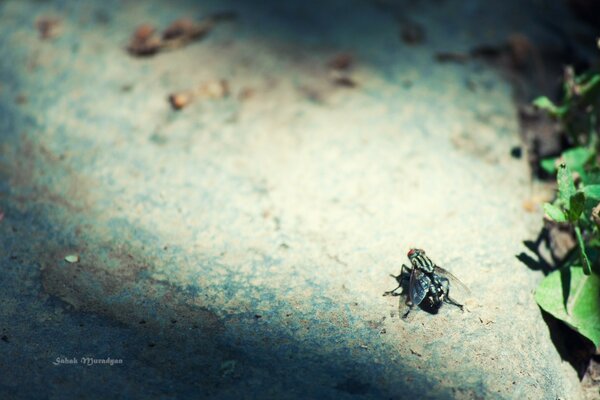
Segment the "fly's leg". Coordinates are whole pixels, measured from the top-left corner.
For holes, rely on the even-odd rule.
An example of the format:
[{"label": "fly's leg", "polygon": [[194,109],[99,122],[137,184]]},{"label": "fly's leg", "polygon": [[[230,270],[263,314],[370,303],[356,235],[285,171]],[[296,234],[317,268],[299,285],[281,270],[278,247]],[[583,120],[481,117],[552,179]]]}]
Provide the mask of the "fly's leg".
[{"label": "fly's leg", "polygon": [[446,303],[454,305],[460,308],[462,312],[463,310],[464,312],[464,307],[463,305],[459,303],[455,300],[451,298],[447,295],[444,300]]},{"label": "fly's leg", "polygon": [[400,293],[396,293],[395,294],[396,290],[401,289],[404,281],[402,274],[398,276],[396,276],[392,274],[389,275],[394,278],[395,278],[398,284],[398,286],[392,290],[384,292],[383,296],[396,296],[400,295]]},{"label": "fly's leg", "polygon": [[407,298],[405,302],[406,307],[407,305],[407,309],[406,311],[403,315],[402,318],[405,319],[407,318],[410,312],[415,306],[415,305],[411,299],[410,296],[407,296]]},{"label": "fly's leg", "polygon": [[410,272],[411,272],[410,268],[403,264],[401,269],[401,273],[397,276],[393,275],[390,275],[397,280],[398,286],[394,289],[390,291],[386,291],[383,295],[384,296],[397,296],[401,295],[402,291],[401,293],[395,293],[398,289],[402,289],[406,281],[407,283],[410,279]]},{"label": "fly's leg", "polygon": [[443,301],[449,304],[450,304],[454,305],[458,307],[463,311],[464,311],[464,306],[456,301],[450,297],[449,292],[450,288],[449,287],[449,280],[446,278],[441,278],[440,282],[442,286],[443,296]]}]

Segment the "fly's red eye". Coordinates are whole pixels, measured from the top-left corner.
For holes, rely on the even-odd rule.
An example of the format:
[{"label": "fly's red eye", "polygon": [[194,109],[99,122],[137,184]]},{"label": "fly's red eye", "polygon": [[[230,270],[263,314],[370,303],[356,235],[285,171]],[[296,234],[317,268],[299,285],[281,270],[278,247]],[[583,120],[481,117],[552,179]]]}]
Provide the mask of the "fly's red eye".
[{"label": "fly's red eye", "polygon": [[410,257],[416,253],[416,249],[412,249],[408,252],[407,257]]}]

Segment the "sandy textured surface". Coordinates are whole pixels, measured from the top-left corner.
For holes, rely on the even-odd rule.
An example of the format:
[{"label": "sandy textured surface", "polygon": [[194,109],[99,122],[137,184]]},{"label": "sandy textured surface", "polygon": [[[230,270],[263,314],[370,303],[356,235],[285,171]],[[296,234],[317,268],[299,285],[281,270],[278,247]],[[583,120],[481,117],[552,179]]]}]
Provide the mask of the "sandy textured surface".
[{"label": "sandy textured surface", "polygon": [[[527,214],[521,204],[532,195],[526,162],[509,157],[511,148],[519,144],[517,120],[510,87],[491,67],[476,61],[459,64],[434,62],[435,51],[465,51],[477,44],[502,42],[513,29],[537,30],[528,2],[508,24],[515,7],[486,12],[485,1],[447,1],[412,7],[360,1],[286,2],[205,1],[145,2],[122,1],[76,2],[58,1],[7,1],[0,3],[0,185],[0,329],[0,392],[4,398],[36,398],[42,390],[51,398],[126,396],[133,398],[209,396],[219,398],[337,398],[578,399],[576,373],[563,365],[531,294],[541,277],[514,258],[539,227],[540,214]],[[425,248],[432,259],[459,277],[472,291],[467,313],[446,305],[436,316],[417,311],[409,323],[398,318],[399,298],[384,297],[411,246]],[[238,12],[237,20],[217,25],[206,40],[146,59],[132,58],[124,49],[131,31],[143,21],[163,28],[180,16],[200,17],[224,9]],[[218,99],[198,99],[180,112],[171,110],[166,96],[217,79],[227,79],[231,95]],[[341,52],[350,52],[356,60],[350,74],[357,87],[334,86],[326,62]],[[424,44],[411,47],[400,40],[399,30],[406,16],[426,27]],[[85,357],[123,359],[122,365],[52,365],[57,357]],[[60,24],[57,37],[41,41],[33,25],[40,16],[58,17]],[[64,261],[67,254],[78,254],[79,263]]]}]

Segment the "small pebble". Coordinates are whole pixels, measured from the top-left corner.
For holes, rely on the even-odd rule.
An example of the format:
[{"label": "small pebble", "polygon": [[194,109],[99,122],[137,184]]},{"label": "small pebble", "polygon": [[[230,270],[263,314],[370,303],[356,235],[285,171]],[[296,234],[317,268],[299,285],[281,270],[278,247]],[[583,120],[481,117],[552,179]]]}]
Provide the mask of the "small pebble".
[{"label": "small pebble", "polygon": [[79,262],[79,256],[75,254],[70,254],[65,257],[65,261],[69,262],[70,263],[75,263]]}]

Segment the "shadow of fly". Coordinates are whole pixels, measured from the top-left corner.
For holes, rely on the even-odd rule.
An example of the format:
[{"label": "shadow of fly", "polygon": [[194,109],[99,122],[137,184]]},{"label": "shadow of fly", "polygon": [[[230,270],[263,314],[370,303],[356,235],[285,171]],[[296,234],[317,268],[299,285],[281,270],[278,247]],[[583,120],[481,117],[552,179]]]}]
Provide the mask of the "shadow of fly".
[{"label": "shadow of fly", "polygon": [[463,305],[459,303],[450,296],[450,291],[451,285],[461,288],[464,292],[468,293],[469,291],[463,283],[457,278],[449,272],[438,266],[426,255],[424,250],[412,248],[407,255],[410,261],[411,266],[402,265],[401,272],[398,276],[391,275],[398,282],[398,287],[390,291],[385,292],[383,296],[398,296],[405,293],[408,287],[408,294],[406,304],[408,308],[402,317],[407,318],[413,307],[419,306],[431,313],[436,313],[443,303],[451,304],[458,307],[463,311]]}]

